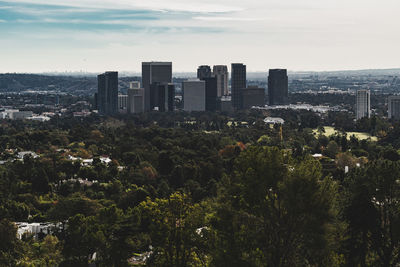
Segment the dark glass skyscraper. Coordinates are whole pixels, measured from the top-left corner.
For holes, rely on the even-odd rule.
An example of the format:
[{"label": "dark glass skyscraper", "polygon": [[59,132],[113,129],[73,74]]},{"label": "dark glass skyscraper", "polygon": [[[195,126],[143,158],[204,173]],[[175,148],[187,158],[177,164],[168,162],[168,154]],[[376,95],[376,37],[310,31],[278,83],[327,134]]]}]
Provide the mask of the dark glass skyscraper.
[{"label": "dark glass skyscraper", "polygon": [[208,78],[212,77],[212,72],[210,66],[206,65],[201,65],[203,66],[199,66],[197,70],[197,78],[201,80],[205,80],[203,79]]},{"label": "dark glass skyscraper", "polygon": [[142,62],[142,85],[144,89],[145,111],[151,110],[151,104],[150,106],[151,98],[150,94],[151,90],[151,84],[160,83],[158,84],[165,83],[172,83],[172,62]]},{"label": "dark glass skyscraper", "polygon": [[217,107],[217,97],[218,99],[217,92],[217,78],[215,77],[208,77],[203,79],[201,79],[205,81],[206,93],[206,110],[209,111],[216,111]]},{"label": "dark glass skyscraper", "polygon": [[268,89],[269,105],[283,105],[288,103],[288,81],[287,70],[285,69],[270,69],[269,71],[268,84]]},{"label": "dark glass skyscraper", "polygon": [[98,75],[98,83],[97,104],[99,113],[105,115],[110,115],[118,113],[118,72],[106,72],[106,73]]},{"label": "dark glass skyscraper", "polygon": [[234,63],[232,64],[231,73],[231,84],[232,104],[234,109],[237,110],[242,109],[242,92],[246,87],[246,65],[239,63]]},{"label": "dark glass skyscraper", "polygon": [[150,86],[150,109],[152,110],[157,107],[159,112],[160,111],[174,111],[175,88],[175,85],[172,83],[152,83]]}]

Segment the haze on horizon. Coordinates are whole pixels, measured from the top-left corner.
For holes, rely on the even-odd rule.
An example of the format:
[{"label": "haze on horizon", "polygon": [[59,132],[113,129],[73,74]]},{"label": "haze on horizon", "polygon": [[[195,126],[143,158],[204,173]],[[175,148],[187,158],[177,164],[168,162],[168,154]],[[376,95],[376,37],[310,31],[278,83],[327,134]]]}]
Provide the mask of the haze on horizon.
[{"label": "haze on horizon", "polygon": [[119,70],[140,72],[141,62],[154,60],[173,61],[174,72],[194,72],[198,65],[229,64],[233,62],[244,62],[249,71],[265,71],[269,68],[283,67],[290,70],[305,71],[394,68],[400,67],[400,23],[398,16],[400,0],[292,0],[248,0],[244,1],[234,0],[204,1],[183,0],[51,0],[20,0],[0,0],[0,72],[23,72],[74,71],[101,72],[105,70]]}]

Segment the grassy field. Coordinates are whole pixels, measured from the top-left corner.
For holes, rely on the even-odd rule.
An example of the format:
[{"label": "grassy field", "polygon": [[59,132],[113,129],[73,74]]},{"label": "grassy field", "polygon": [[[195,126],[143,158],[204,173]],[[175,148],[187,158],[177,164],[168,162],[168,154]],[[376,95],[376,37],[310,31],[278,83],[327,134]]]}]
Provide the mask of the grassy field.
[{"label": "grassy field", "polygon": [[[349,138],[354,135],[356,138],[360,140],[371,139],[371,141],[378,141],[377,137],[371,135],[367,133],[357,132],[346,132],[347,134],[347,139],[351,139]],[[325,126],[324,129],[325,129],[325,133],[323,133],[324,135],[328,137],[337,133],[337,132],[334,128],[334,127],[329,126]],[[313,132],[316,135],[318,135],[318,129],[314,129]]]}]

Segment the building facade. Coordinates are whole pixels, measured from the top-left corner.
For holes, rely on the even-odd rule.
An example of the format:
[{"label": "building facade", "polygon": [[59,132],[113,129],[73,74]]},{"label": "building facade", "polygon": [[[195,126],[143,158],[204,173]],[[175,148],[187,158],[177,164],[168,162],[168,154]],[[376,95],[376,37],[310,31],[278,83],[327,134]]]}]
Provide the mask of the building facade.
[{"label": "building facade", "polygon": [[390,96],[388,99],[388,118],[391,119],[399,120],[400,118],[400,96]]},{"label": "building facade", "polygon": [[265,105],[265,90],[264,88],[260,88],[256,86],[249,86],[249,87],[242,91],[242,108],[245,109],[249,109],[253,107],[253,106],[260,107],[264,107]]},{"label": "building facade", "polygon": [[119,96],[118,94],[118,103],[119,113],[127,113],[128,101],[128,95],[124,95],[120,94]]},{"label": "building facade", "polygon": [[128,103],[127,112],[131,114],[143,113],[144,111],[144,89],[142,88],[131,88],[129,89],[128,90]]},{"label": "building facade", "polygon": [[203,66],[199,66],[197,70],[197,78],[201,80],[205,80],[203,79],[208,78],[212,77],[212,72],[210,66],[206,65],[201,65]]},{"label": "building facade", "polygon": [[172,62],[142,62],[142,84],[144,89],[145,111],[151,111],[151,106],[150,104],[151,100],[150,96],[151,92],[151,84],[162,83],[172,83]]},{"label": "building facade", "polygon": [[269,105],[283,105],[288,104],[288,81],[287,70],[285,69],[270,69],[269,71],[268,82],[268,91]]},{"label": "building facade", "polygon": [[365,117],[369,118],[370,116],[370,90],[357,90],[356,95],[356,119],[358,120]]},{"label": "building facade", "polygon": [[245,65],[241,63],[233,63],[231,66],[231,90],[233,109],[238,110],[242,109],[242,92],[246,87],[246,65]]},{"label": "building facade", "polygon": [[100,114],[107,115],[112,115],[118,113],[118,72],[106,72],[103,74],[98,75],[98,83],[97,102],[98,110]]},{"label": "building facade", "polygon": [[217,78],[217,96],[220,97],[225,96],[229,94],[228,88],[228,84],[229,76],[228,69],[226,65],[216,65],[214,66],[213,67],[213,76]]},{"label": "building facade", "polygon": [[174,111],[175,88],[175,85],[172,83],[152,83],[150,87],[150,106],[151,110],[156,110],[164,112],[165,111]]},{"label": "building facade", "polygon": [[206,109],[206,92],[205,81],[204,81],[197,79],[195,80],[188,80],[183,82],[182,84],[183,94],[184,110],[189,112],[194,111],[205,111]]}]

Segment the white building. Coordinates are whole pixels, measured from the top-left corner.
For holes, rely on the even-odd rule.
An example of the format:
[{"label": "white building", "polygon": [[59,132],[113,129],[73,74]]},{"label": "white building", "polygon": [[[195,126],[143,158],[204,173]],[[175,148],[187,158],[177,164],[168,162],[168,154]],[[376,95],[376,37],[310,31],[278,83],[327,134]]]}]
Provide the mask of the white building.
[{"label": "white building", "polygon": [[356,95],[356,119],[358,120],[365,117],[370,117],[370,90],[357,90]]},{"label": "white building", "polygon": [[128,101],[128,95],[118,95],[118,105],[119,113],[127,113]]},{"label": "white building", "polygon": [[140,89],[140,82],[136,81],[131,82],[129,83],[130,87],[130,89]]},{"label": "white building", "polygon": [[216,65],[214,66],[213,67],[213,76],[217,78],[217,96],[220,97],[225,96],[229,94],[228,88],[228,84],[229,76],[228,69],[226,65]]},{"label": "white building", "polygon": [[197,79],[192,79],[194,80],[190,80],[184,81],[182,85],[183,91],[184,110],[189,112],[194,111],[205,111],[206,103],[206,94],[205,81],[204,81]]},{"label": "white building", "polygon": [[388,118],[391,119],[400,119],[400,96],[390,96],[388,99]]}]

